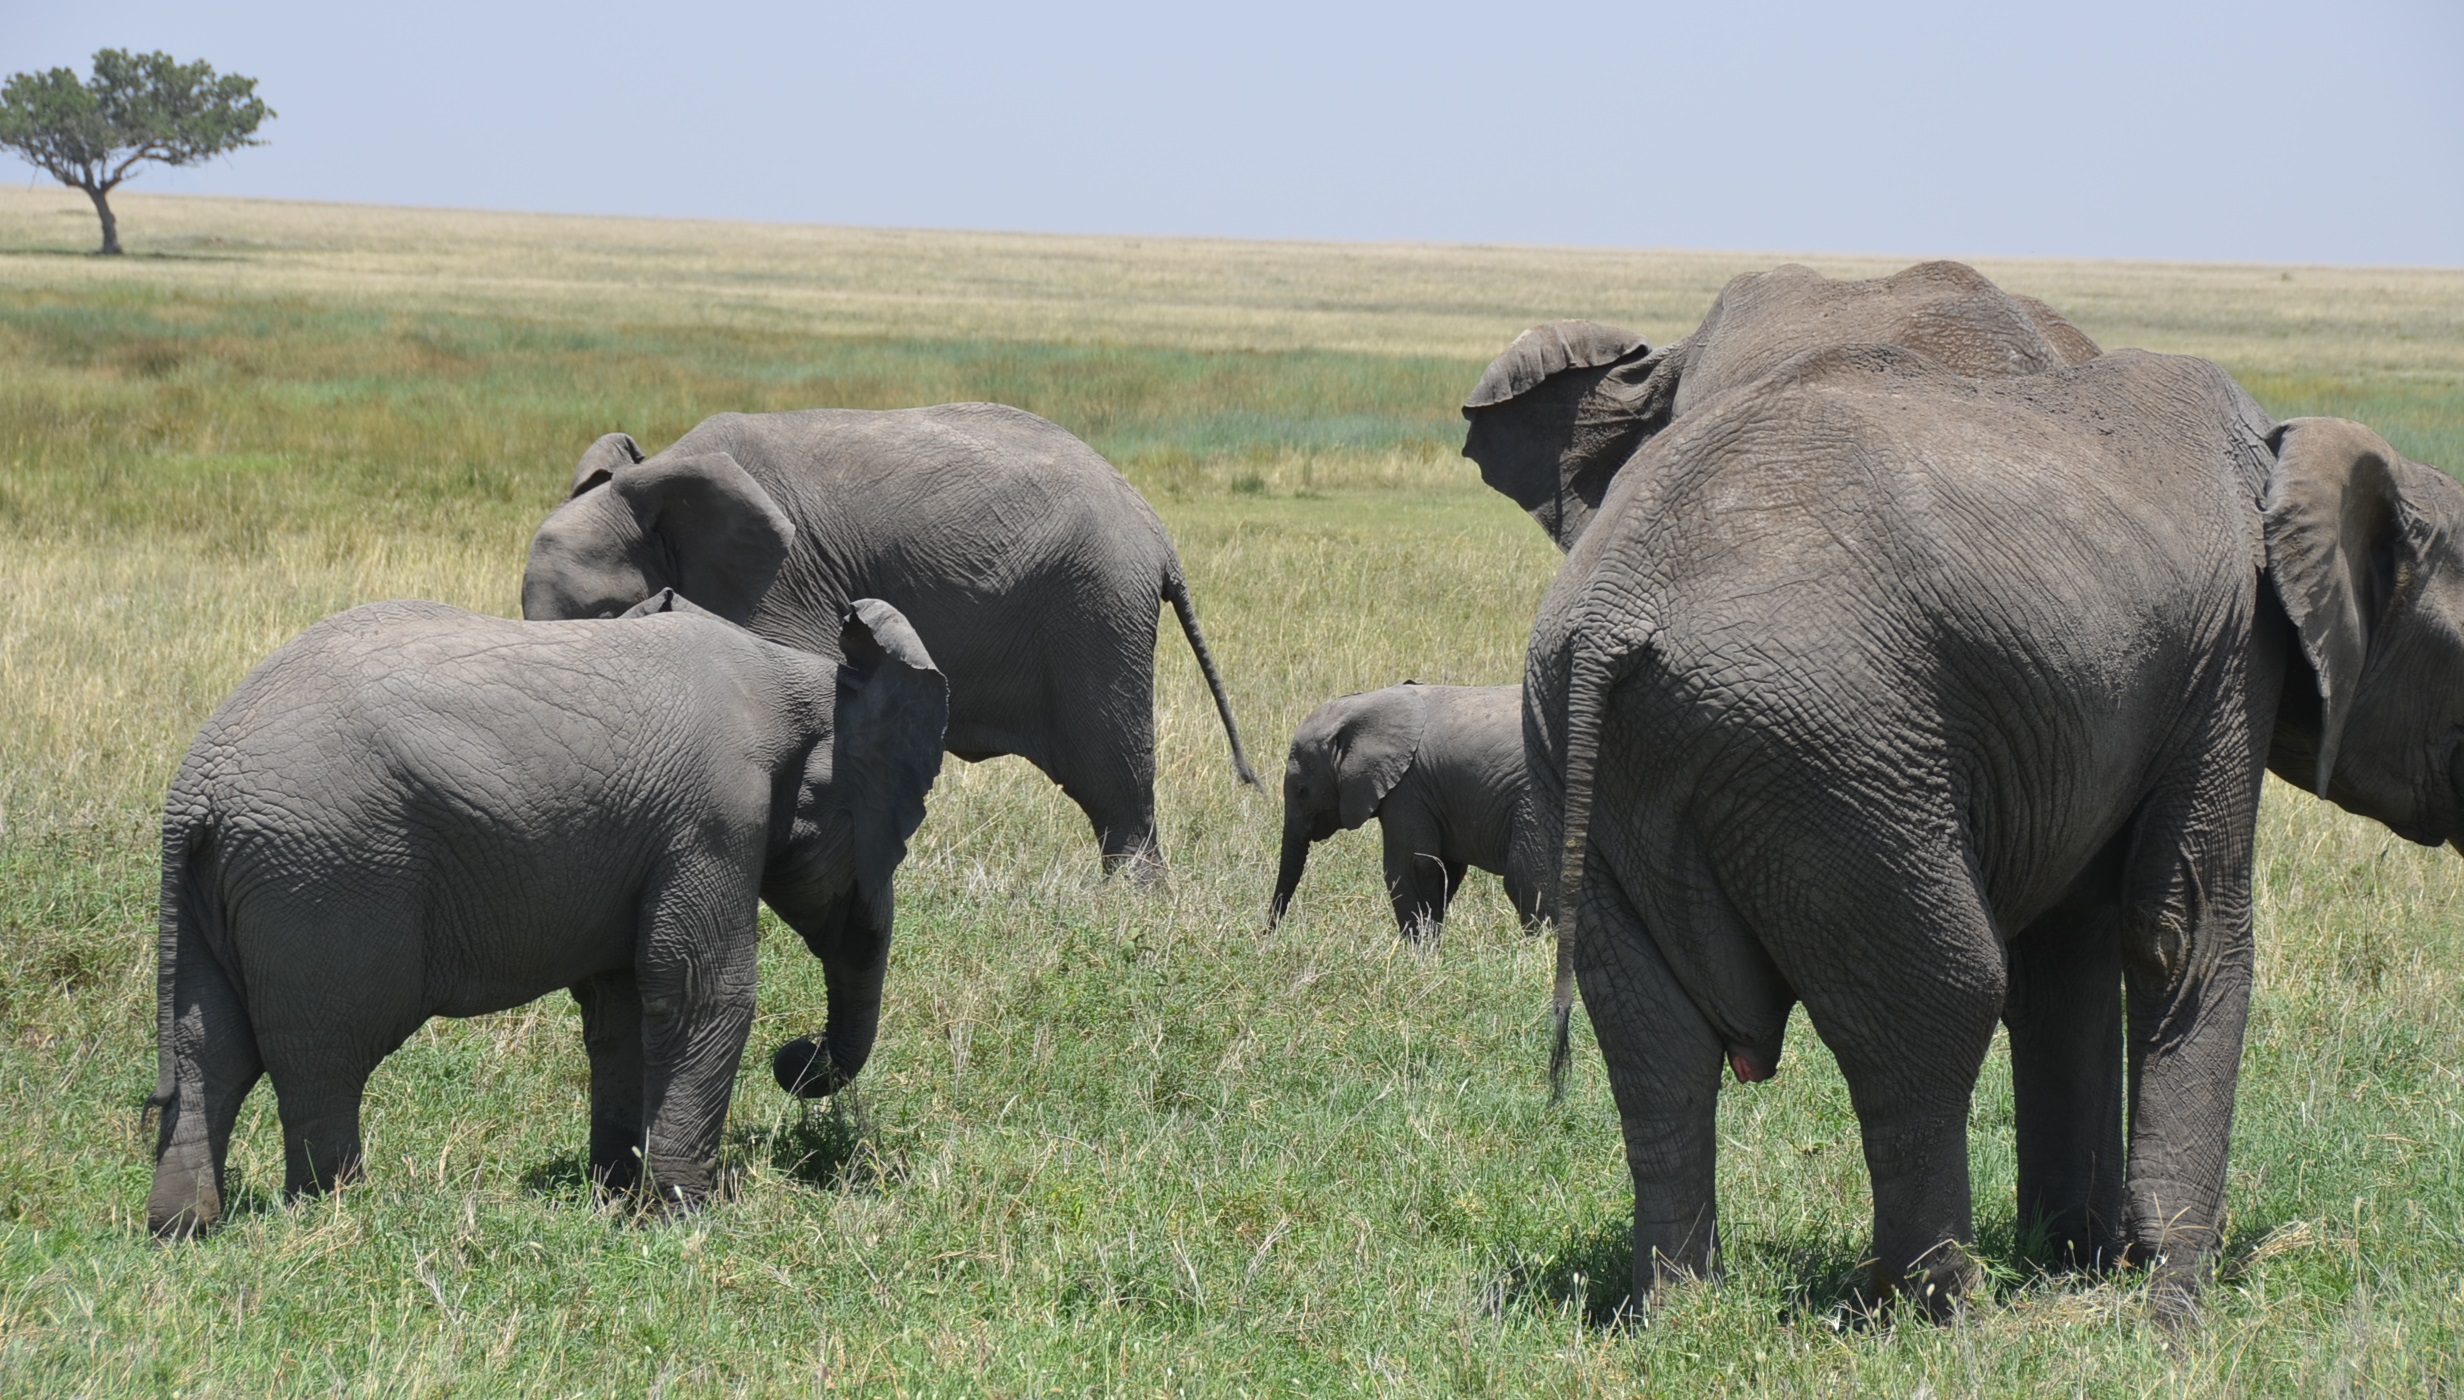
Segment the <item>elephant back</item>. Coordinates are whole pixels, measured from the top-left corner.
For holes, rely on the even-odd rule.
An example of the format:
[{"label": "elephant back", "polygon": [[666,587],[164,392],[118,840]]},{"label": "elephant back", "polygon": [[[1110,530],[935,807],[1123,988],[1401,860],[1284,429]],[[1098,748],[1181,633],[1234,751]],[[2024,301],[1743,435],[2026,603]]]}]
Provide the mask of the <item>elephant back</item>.
[{"label": "elephant back", "polygon": [[1757,381],[1798,355],[1825,347],[1867,343],[1897,346],[1920,354],[1956,374],[1973,377],[2004,377],[2042,373],[2085,361],[2098,353],[2095,343],[2041,301],[2012,296],[1964,263],[1940,261],[1919,264],[1880,279],[1834,280],[1796,264],[1731,280],[1692,337],[1675,407],[1680,415],[1741,384]]},{"label": "elephant back", "polygon": [[899,410],[828,409],[717,416],[706,420],[661,455],[724,452],[765,488],[796,529],[796,546],[748,626],[765,637],[827,655],[837,655],[839,615],[856,597],[879,597],[901,610],[930,642],[960,619],[1051,591],[1095,585],[1108,594],[1152,596],[1177,563],[1168,535],[1149,505],[1109,462],[1076,436],[1038,416],[1001,404],[967,403]]}]

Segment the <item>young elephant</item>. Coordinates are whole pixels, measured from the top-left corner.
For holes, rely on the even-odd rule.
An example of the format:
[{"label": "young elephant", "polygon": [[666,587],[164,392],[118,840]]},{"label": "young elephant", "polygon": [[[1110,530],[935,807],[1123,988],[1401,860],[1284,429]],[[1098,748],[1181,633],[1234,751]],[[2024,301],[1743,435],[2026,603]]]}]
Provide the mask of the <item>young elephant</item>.
[{"label": "young elephant", "polygon": [[754,1009],[758,901],[767,901],[823,961],[828,994],[827,1067],[800,1041],[782,1053],[809,1088],[835,1087],[861,1070],[873,1042],[891,929],[892,877],[940,764],[947,686],[902,616],[879,600],[858,600],[844,619],[844,665],[768,642],[664,593],[617,620],[523,623],[416,601],[367,605],[320,623],[261,663],[206,722],[166,798],[158,983],[160,1079],[148,1106],[161,1114],[148,1221],[157,1237],[194,1236],[219,1220],[228,1140],[244,1096],[269,1071],[280,1103],[290,1193],[323,1191],[361,1170],[360,1101],[369,1073],[430,1016],[494,1013],[566,986],[580,1004],[591,1069],[591,1172],[611,1190],[649,1178],[664,1205],[692,1206],[710,1191],[727,1103]]},{"label": "young elephant", "polygon": [[[521,590],[526,618],[607,617],[665,585],[768,639],[829,655],[847,599],[884,598],[904,613],[948,676],[952,694],[947,751],[968,762],[1014,753],[1041,769],[1084,811],[1100,846],[1103,870],[1151,879],[1162,871],[1155,816],[1154,679],[1159,605],[1170,604],[1213,697],[1240,781],[1256,785],[1172,540],[1149,504],[1101,455],[1058,425],[1010,406],[977,403],[882,411],[833,409],[713,416],[647,459],[629,435],[608,433],[580,459],[568,499],[541,524],[533,540]],[[777,520],[794,527],[782,567],[762,567]]]},{"label": "young elephant", "polygon": [[1300,881],[1311,844],[1378,817],[1384,838],[1385,877],[1400,929],[1405,937],[1435,936],[1468,865],[1502,875],[1508,896],[1528,929],[1543,916],[1538,883],[1527,872],[1540,864],[1517,847],[1528,830],[1520,687],[1427,686],[1408,683],[1330,701],[1311,713],[1294,736],[1286,769],[1284,836],[1268,926],[1278,923]]}]

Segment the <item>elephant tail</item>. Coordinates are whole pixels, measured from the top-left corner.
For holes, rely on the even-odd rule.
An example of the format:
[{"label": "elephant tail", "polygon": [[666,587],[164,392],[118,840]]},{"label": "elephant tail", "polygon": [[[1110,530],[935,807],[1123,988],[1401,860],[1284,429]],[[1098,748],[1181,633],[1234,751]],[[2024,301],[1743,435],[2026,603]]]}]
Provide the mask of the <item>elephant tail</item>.
[{"label": "elephant tail", "polygon": [[1575,992],[1574,951],[1579,934],[1589,823],[1603,714],[1617,677],[1608,658],[1585,646],[1579,635],[1570,643],[1563,756],[1563,818],[1555,908],[1557,939],[1552,1005],[1553,1036],[1549,1072],[1552,1102],[1562,1098],[1565,1070],[1570,1057],[1570,1021]]},{"label": "elephant tail", "polygon": [[1209,687],[1228,738],[1236,774],[1241,782],[1254,788],[1263,786],[1249,764],[1222,680],[1197,618],[1186,583],[1175,561],[1168,565],[1162,583],[1162,594],[1171,604]]},{"label": "elephant tail", "polygon": [[207,821],[203,810],[178,811],[175,798],[174,809],[166,813],[163,831],[162,873],[158,910],[157,1038],[159,1079],[142,1110],[147,1116],[158,1113],[172,1105],[177,1085],[175,1054],[176,993],[180,952],[184,941],[191,949],[203,949],[205,930],[196,926],[206,907],[194,876],[194,861],[205,854]]}]

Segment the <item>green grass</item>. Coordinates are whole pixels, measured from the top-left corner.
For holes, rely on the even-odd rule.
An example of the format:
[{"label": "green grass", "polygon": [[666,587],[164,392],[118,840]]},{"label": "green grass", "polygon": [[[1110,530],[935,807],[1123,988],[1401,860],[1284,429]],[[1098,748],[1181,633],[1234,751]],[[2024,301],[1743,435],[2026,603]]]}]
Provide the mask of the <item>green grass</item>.
[{"label": "green grass", "polygon": [[[2008,1081],[1998,1049],[1975,1103],[1973,1165],[1992,1296],[1954,1326],[1837,1327],[1870,1218],[1854,1120],[1830,1057],[1800,1019],[1778,1079],[1723,1096],[1724,1283],[1681,1289],[1643,1327],[1622,1322],[1630,1196],[1603,1073],[1586,1041],[1564,1105],[1546,1102],[1543,1010],[1551,962],[1484,876],[1434,951],[1399,946],[1378,889],[1373,833],[1321,847],[1293,921],[1261,933],[1277,804],[1233,785],[1210,704],[1177,637],[1159,645],[1160,798],[1174,879],[1154,893],[1103,885],[1078,812],[1016,760],[948,769],[907,868],[882,1040],[856,1107],[803,1113],[751,1062],[730,1120],[735,1199],[689,1221],[645,1225],[589,1204],[578,1018],[564,999],[423,1031],[377,1074],[367,1114],[372,1179],[328,1201],[284,1207],[270,1092],[259,1089],[235,1143],[236,1217],[214,1240],[168,1249],[144,1241],[157,803],[196,725],[250,664],[314,618],[369,598],[415,594],[510,613],[525,540],[593,436],[620,427],[654,448],[716,410],[998,398],[1053,416],[1118,460],[1168,520],[1261,767],[1316,702],[1394,680],[1507,681],[1557,556],[1457,458],[1454,403],[1482,360],[1442,335],[1368,351],[1330,342],[1221,345],[1139,301],[1144,255],[1122,250],[1122,303],[1041,339],[997,331],[675,316],[653,296],[576,315],[474,282],[284,290],[252,244],[232,285],[214,263],[0,268],[0,1159],[0,1393],[746,1393],[1555,1393],[2208,1394],[2426,1391],[2464,1381],[2463,864],[2276,788],[2260,840],[2260,977],[2236,1125],[2228,1249],[2203,1327],[2170,1337],[2145,1319],[2136,1282],[2035,1275],[2013,1239]],[[2464,464],[2464,387],[2443,360],[2314,364],[2267,329],[2267,304],[2210,291],[2182,316],[2275,410],[2355,412],[2430,461]],[[795,938],[767,938],[756,1051],[819,1022],[822,978]],[[1452,295],[1523,320],[1590,305],[1535,306],[1468,279]],[[1301,253],[1229,249],[1228,268]]]}]

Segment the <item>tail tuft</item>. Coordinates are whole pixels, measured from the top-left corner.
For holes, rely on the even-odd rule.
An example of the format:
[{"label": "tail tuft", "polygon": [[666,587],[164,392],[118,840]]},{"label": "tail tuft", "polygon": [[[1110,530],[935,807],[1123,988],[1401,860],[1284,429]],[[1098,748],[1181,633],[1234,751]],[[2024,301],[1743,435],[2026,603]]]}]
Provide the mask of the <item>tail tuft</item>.
[{"label": "tail tuft", "polygon": [[1563,1102],[1565,1070],[1570,1058],[1570,1006],[1560,1005],[1553,1009],[1553,1041],[1549,1068],[1550,1098],[1552,1103]]}]

